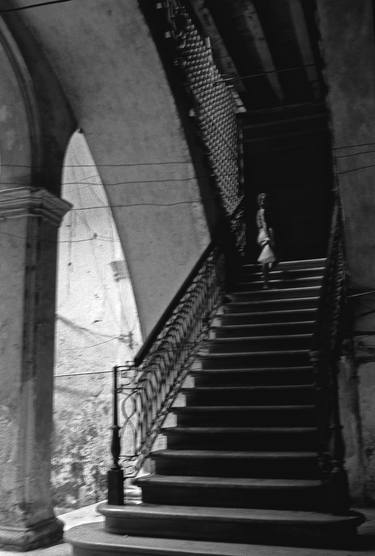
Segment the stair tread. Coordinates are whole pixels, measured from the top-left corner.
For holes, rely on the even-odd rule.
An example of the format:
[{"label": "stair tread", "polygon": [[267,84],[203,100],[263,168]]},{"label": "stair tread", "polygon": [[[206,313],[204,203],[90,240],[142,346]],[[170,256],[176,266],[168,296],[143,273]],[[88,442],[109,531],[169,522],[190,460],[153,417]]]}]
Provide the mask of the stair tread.
[{"label": "stair tread", "polygon": [[297,321],[283,322],[284,321],[277,322],[265,323],[233,324],[225,324],[215,325],[211,326],[211,329],[217,329],[248,328],[266,327],[287,326],[297,326],[310,324],[308,325],[314,325],[316,321],[309,321]]},{"label": "stair tread", "polygon": [[151,483],[163,485],[185,485],[208,486],[230,487],[273,488],[282,488],[286,489],[297,488],[310,488],[323,486],[321,480],[299,479],[294,479],[254,478],[230,477],[202,476],[164,475],[156,474],[140,477],[136,479],[137,484]]},{"label": "stair tread", "polygon": [[[77,547],[96,551],[112,549],[114,554],[130,554],[158,556],[203,556],[207,555],[224,556],[255,556],[268,555],[268,547],[250,544],[208,541],[189,539],[180,539],[153,537],[142,537],[110,533],[102,526],[95,523],[91,523],[78,526],[68,530],[65,534],[65,539]],[[292,554],[297,555],[297,551]],[[299,549],[291,549],[295,551]]]},{"label": "stair tread", "polygon": [[216,458],[237,459],[242,457],[245,458],[257,459],[262,458],[286,459],[301,458],[317,458],[317,453],[312,451],[311,452],[303,451],[296,452],[294,451],[287,451],[283,452],[277,451],[244,451],[222,450],[203,450],[193,449],[183,450],[166,449],[162,450],[159,450],[152,452],[152,456],[161,457],[176,457],[205,458]]},{"label": "stair tread", "polygon": [[237,405],[233,406],[229,405],[206,405],[177,407],[173,407],[171,411],[178,413],[191,413],[203,411],[236,411],[241,412],[246,411],[261,410],[270,411],[268,410],[277,411],[281,411],[286,409],[296,411],[307,410],[311,410],[316,408],[316,406],[312,404],[292,404],[284,405],[280,404],[276,405],[252,405]]},{"label": "stair tread", "polygon": [[272,288],[257,290],[259,289],[253,289],[237,291],[232,291],[227,294],[228,296],[235,295],[239,295],[254,294],[254,293],[262,295],[266,295],[270,293],[278,293],[295,292],[297,291],[303,293],[303,292],[312,290],[316,291],[320,289],[322,285],[314,285],[312,286],[302,286],[282,288]]},{"label": "stair tread", "polygon": [[236,305],[246,305],[269,304],[273,304],[283,302],[289,303],[301,301],[318,301],[319,297],[312,296],[310,297],[282,298],[259,300],[237,301],[231,301],[226,304],[227,306]]},{"label": "stair tread", "polygon": [[240,392],[247,391],[260,391],[264,390],[269,391],[277,390],[286,391],[290,390],[311,389],[315,389],[315,385],[312,383],[310,384],[305,384],[301,385],[297,384],[279,385],[268,385],[240,386],[198,386],[187,388],[182,389],[182,393],[203,392],[222,392],[229,391],[231,392],[236,391]]},{"label": "stair tread", "polygon": [[[297,313],[317,312],[317,306],[312,308],[287,309],[280,309],[273,311],[267,311],[267,315],[272,315],[289,314],[293,315]],[[247,312],[238,312],[240,313],[233,312],[229,312],[218,314],[214,318],[220,318],[229,316],[234,317],[252,316],[252,317],[261,315],[261,313]],[[311,300],[312,298],[306,298]]]},{"label": "stair tread", "polygon": [[311,333],[304,333],[300,334],[285,334],[281,335],[279,334],[275,334],[255,336],[241,336],[225,337],[221,337],[209,338],[206,342],[226,342],[241,341],[264,340],[293,339],[310,338],[314,335]]},{"label": "stair tread", "polygon": [[[323,276],[323,271],[321,275],[315,275],[289,278],[287,277],[282,278],[282,277],[278,278],[270,279],[268,284],[277,283],[282,283],[286,280],[290,282],[296,282],[298,283],[312,280],[317,282],[322,280]],[[235,288],[242,285],[252,284],[263,285],[264,283],[262,279],[256,280],[250,279],[246,280],[242,277],[238,281],[234,287]],[[254,273],[253,276],[257,276],[257,274],[262,275],[260,271],[259,273]],[[274,276],[271,270],[270,276]],[[236,291],[234,288],[231,292]],[[317,270],[315,267],[313,270]],[[304,269],[305,271],[308,269]]]},{"label": "stair tread", "polygon": [[293,354],[309,354],[311,350],[307,349],[279,349],[275,350],[265,350],[233,352],[202,352],[198,352],[198,356],[203,357],[220,357],[237,356],[241,357],[245,356],[268,355]]},{"label": "stair tread", "polygon": [[299,370],[306,371],[313,371],[313,366],[306,366],[300,365],[298,366],[290,366],[286,367],[282,366],[278,367],[260,367],[232,368],[234,367],[226,368],[219,368],[197,369],[191,369],[191,374],[200,373],[221,373],[236,372],[251,373],[274,372],[280,372],[280,373]]},{"label": "stair tread", "polygon": [[188,518],[193,520],[210,519],[214,519],[217,521],[226,521],[228,520],[235,521],[272,522],[285,523],[338,523],[349,520],[360,520],[361,518],[355,513],[344,515],[338,515],[320,512],[293,510],[260,509],[256,508],[238,508],[172,505],[142,503],[137,505],[119,506],[111,506],[104,504],[99,505],[98,510],[106,516],[111,517],[125,517],[130,514],[132,517],[153,516],[180,518]]},{"label": "stair tread", "polygon": [[260,433],[264,435],[278,433],[278,434],[287,433],[308,433],[318,431],[317,427],[299,427],[283,426],[277,427],[268,425],[261,427],[260,426],[254,427],[242,426],[238,427],[230,426],[214,426],[209,425],[205,426],[176,426],[164,427],[160,430],[164,432],[168,432],[196,434],[204,432],[208,432],[209,434],[228,433],[232,434],[237,433],[245,434],[252,433]]},{"label": "stair tread", "polygon": [[[284,269],[276,267],[270,271],[270,276],[273,276],[277,274],[284,274],[285,272],[290,273],[290,272],[297,273],[302,272],[306,273],[311,272],[320,272],[322,277],[324,274],[325,266],[311,266],[299,267],[295,267],[285,268]],[[255,265],[252,268],[248,267],[242,267],[242,274],[252,270],[251,276],[262,276],[262,272],[259,265]]]},{"label": "stair tread", "polygon": [[[317,257],[319,258],[306,259],[284,260],[280,260],[277,264],[277,268],[285,264],[298,264],[311,262],[312,263],[319,263],[317,262],[325,263],[327,259],[325,258],[327,257]],[[244,263],[242,268],[259,268],[259,263]]]}]

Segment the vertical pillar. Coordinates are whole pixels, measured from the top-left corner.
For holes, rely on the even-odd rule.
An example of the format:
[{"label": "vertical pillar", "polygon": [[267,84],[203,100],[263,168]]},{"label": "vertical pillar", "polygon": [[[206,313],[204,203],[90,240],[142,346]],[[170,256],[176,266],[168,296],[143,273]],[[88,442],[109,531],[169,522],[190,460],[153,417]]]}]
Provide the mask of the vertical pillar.
[{"label": "vertical pillar", "polygon": [[56,262],[57,250],[57,230],[62,217],[69,208],[70,204],[42,189],[19,187],[0,191],[0,430],[0,547],[15,550],[25,550],[58,542],[62,536],[62,524],[54,515],[51,498],[50,484],[54,344]]},{"label": "vertical pillar", "polygon": [[351,356],[342,358],[339,382],[345,441],[351,448],[346,460],[352,497],[360,504],[370,500],[375,502],[375,356],[374,341],[375,319],[375,297],[374,293],[375,275],[375,236],[373,232],[373,225],[375,210],[375,157],[374,148],[375,126],[375,95],[374,4],[372,0],[363,0],[356,2],[349,0],[316,0],[321,49],[324,60],[324,73],[327,86],[327,104],[330,114],[335,166],[343,212],[345,249],[350,292],[350,308],[353,340]]}]

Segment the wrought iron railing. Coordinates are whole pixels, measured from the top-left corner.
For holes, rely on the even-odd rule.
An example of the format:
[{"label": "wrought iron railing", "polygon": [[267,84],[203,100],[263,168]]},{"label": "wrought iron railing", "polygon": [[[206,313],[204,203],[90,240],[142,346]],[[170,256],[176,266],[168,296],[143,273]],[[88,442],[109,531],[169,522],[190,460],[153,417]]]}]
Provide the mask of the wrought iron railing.
[{"label": "wrought iron railing", "polygon": [[143,465],[151,450],[171,406],[188,372],[200,344],[207,335],[211,319],[222,299],[224,276],[224,256],[217,246],[211,244],[204,252],[159,321],[132,363],[114,368],[112,447],[113,464],[108,476],[108,503],[120,505],[124,503],[123,480],[135,477]]},{"label": "wrought iron railing", "polygon": [[326,500],[328,508],[335,513],[345,512],[349,506],[347,477],[344,465],[344,459],[345,453],[339,409],[338,376],[339,362],[342,349],[344,325],[344,312],[346,300],[346,280],[344,259],[343,230],[339,201],[336,200],[333,212],[326,266],[318,311],[317,325],[313,341],[311,356],[314,365],[317,396],[317,410],[319,445],[319,466],[323,482],[326,487]]}]

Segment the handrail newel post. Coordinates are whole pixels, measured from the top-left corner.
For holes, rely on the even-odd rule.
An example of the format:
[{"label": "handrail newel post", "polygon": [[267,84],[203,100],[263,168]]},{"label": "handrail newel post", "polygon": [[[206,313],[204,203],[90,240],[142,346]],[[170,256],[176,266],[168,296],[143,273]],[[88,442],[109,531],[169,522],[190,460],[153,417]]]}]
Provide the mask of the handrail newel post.
[{"label": "handrail newel post", "polygon": [[120,432],[121,428],[118,422],[118,368],[116,365],[113,369],[113,423],[111,428],[112,432],[111,447],[112,460],[113,460],[112,466],[107,474],[108,494],[108,504],[113,505],[124,505],[124,471],[119,463],[121,451],[121,441]]}]

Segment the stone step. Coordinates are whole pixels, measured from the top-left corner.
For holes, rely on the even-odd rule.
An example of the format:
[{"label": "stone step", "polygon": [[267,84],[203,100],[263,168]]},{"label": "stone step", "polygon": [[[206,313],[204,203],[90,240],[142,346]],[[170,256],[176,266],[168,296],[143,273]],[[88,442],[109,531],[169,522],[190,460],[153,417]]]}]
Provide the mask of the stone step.
[{"label": "stone step", "polygon": [[295,334],[313,334],[315,327],[315,323],[313,320],[307,321],[262,323],[252,324],[216,324],[214,323],[219,320],[216,318],[210,330],[210,337],[219,338],[223,337],[227,338],[232,337],[252,337],[278,335],[279,336]]},{"label": "stone step", "polygon": [[244,301],[254,301],[286,299],[304,298],[311,297],[315,298],[319,296],[319,292],[321,288],[320,283],[319,285],[300,287],[279,288],[257,289],[252,289],[250,288],[235,292],[235,291],[226,295],[226,299],[231,302]]},{"label": "stone step", "polygon": [[296,449],[305,450],[313,449],[318,450],[318,430],[314,427],[303,427],[299,426],[287,427],[279,427],[263,426],[255,427],[239,426],[196,426],[192,427],[182,426],[175,427],[165,427],[160,431],[167,437],[167,448],[172,449],[207,449],[237,450],[250,449],[254,451],[281,451],[295,451]]},{"label": "stone step", "polygon": [[241,312],[237,306],[235,306],[229,311],[224,308],[224,312],[221,314],[217,314],[214,320],[214,323],[239,325],[242,324],[256,324],[288,322],[295,322],[315,319],[317,312],[317,307],[294,309],[292,308],[275,310],[270,308],[266,311],[253,311],[245,307],[241,307]]},{"label": "stone step", "polygon": [[105,527],[108,532],[124,535],[191,539],[195,540],[228,542],[234,540],[239,543],[249,542],[256,543],[269,543],[271,538],[274,544],[313,546],[336,546],[338,541],[347,543],[353,540],[356,528],[364,520],[360,514],[350,513],[341,516],[315,512],[255,509],[251,508],[227,508],[172,505],[160,505],[143,503],[138,505],[119,506],[99,505],[98,509],[106,518]]},{"label": "stone step", "polygon": [[[278,266],[269,273],[270,280],[280,280],[284,281],[297,279],[318,277],[322,281],[325,270],[324,266],[293,268],[282,268]],[[238,283],[245,282],[259,282],[263,283],[263,274],[259,264],[257,267],[247,268],[242,268],[238,274]]]},{"label": "stone step", "polygon": [[293,451],[236,451],[214,450],[177,450],[167,449],[153,452],[150,456],[154,462],[156,473],[164,475],[187,475],[232,477],[265,478],[287,478],[296,479],[300,478],[317,479],[319,475],[318,462],[316,452]]},{"label": "stone step", "polygon": [[[327,258],[317,258],[315,259],[291,260],[279,261],[276,266],[275,270],[295,269],[310,268],[324,268]],[[259,263],[245,263],[242,268],[244,270],[259,270]]]},{"label": "stone step", "polygon": [[148,503],[169,504],[199,506],[237,507],[319,510],[325,506],[324,494],[324,488],[320,480],[287,479],[215,477],[152,475],[140,477],[135,482],[142,490],[142,501]]},{"label": "stone step", "polygon": [[[283,277],[281,273],[277,274],[271,272],[269,282],[269,286],[274,289],[280,289],[311,286],[320,286],[323,278],[322,274],[318,273],[313,273],[309,275],[304,272],[301,277],[297,272],[296,276]],[[260,273],[256,274],[255,273],[247,279],[243,275],[230,293],[236,293],[249,290],[262,290],[264,283]]]},{"label": "stone step", "polygon": [[180,426],[239,426],[267,426],[271,427],[278,424],[281,426],[314,426],[317,420],[316,413],[316,406],[311,404],[294,405],[237,405],[232,406],[226,405],[215,406],[211,405],[203,406],[196,406],[178,407],[172,408],[172,412],[177,416],[177,424]]},{"label": "stone step", "polygon": [[287,366],[285,367],[277,366],[234,368],[230,367],[226,368],[219,368],[215,367],[208,369],[193,369],[190,373],[194,380],[195,385],[199,387],[226,386],[268,385],[272,386],[289,384],[300,385],[308,385],[312,384],[314,379],[313,369],[310,365],[304,366]]},{"label": "stone step", "polygon": [[312,384],[303,386],[291,384],[286,385],[238,386],[218,386],[185,388],[181,391],[185,396],[187,406],[212,405],[237,405],[244,406],[252,404],[261,405],[274,405],[313,404],[315,401],[315,385]]},{"label": "stone step", "polygon": [[276,366],[291,366],[308,365],[310,362],[310,349],[284,349],[282,350],[267,350],[236,352],[238,351],[226,352],[198,352],[198,358],[204,368],[234,368],[238,367],[242,368],[246,366],[250,368],[263,365]]},{"label": "stone step", "polygon": [[122,555],[137,556],[260,556],[265,548],[258,545],[238,543],[226,543],[221,542],[153,537],[136,536],[112,534],[106,531],[103,524],[89,523],[72,528],[65,533],[65,540],[73,545],[73,556],[118,556]]},{"label": "stone step", "polygon": [[275,311],[306,309],[316,309],[317,307],[319,298],[316,296],[311,296],[309,297],[299,297],[288,299],[279,298],[271,299],[258,299],[250,301],[235,301],[226,303],[223,307],[225,314],[232,313],[243,313]]},{"label": "stone step", "polygon": [[312,342],[312,333],[304,334],[275,334],[252,336],[243,336],[237,337],[233,336],[227,337],[212,337],[203,342],[200,350],[201,354],[205,350],[217,352],[241,352],[254,350],[301,349],[310,349]]}]

